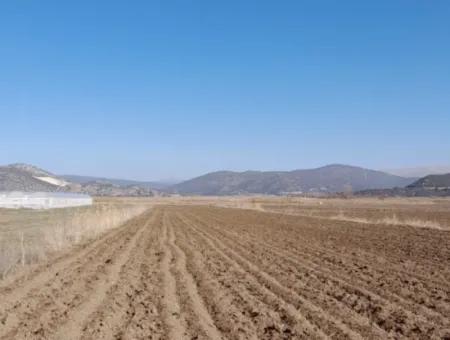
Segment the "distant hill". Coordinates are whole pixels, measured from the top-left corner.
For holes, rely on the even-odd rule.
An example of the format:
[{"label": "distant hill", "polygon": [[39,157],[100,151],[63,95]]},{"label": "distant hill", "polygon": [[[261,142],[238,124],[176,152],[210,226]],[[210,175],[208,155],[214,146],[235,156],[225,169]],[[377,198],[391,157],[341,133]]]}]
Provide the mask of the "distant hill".
[{"label": "distant hill", "polygon": [[271,172],[250,171],[242,172],[221,171],[210,173],[175,185],[170,189],[181,194],[212,195],[261,194],[309,193],[316,192],[330,193],[355,191],[369,189],[380,189],[396,187],[403,187],[414,182],[417,178],[405,178],[378,171],[347,165],[334,164],[314,169],[288,171],[288,172],[277,171]]},{"label": "distant hill", "polygon": [[125,196],[144,197],[153,196],[157,193],[152,189],[135,185],[121,185],[109,183],[92,181],[81,184],[72,184],[71,189],[72,191],[84,193],[89,194],[93,196],[110,196],[112,197]]},{"label": "distant hill", "polygon": [[0,191],[21,191],[32,192],[36,191],[53,192],[70,192],[85,193],[94,196],[154,196],[156,192],[151,188],[147,186],[135,184],[141,182],[125,181],[121,183],[112,183],[105,181],[96,181],[95,178],[77,183],[66,176],[58,176],[32,165],[20,163],[4,166],[0,166]]},{"label": "distant hill", "polygon": [[30,174],[33,176],[40,177],[38,176],[45,177],[56,177],[55,175],[47,171],[37,167],[33,165],[22,163],[15,163],[13,164],[7,165],[6,168],[20,170]]},{"label": "distant hill", "polygon": [[408,186],[408,188],[416,188],[435,189],[439,190],[440,189],[450,189],[450,173],[446,173],[448,174],[433,175],[429,175],[424,177],[420,179]]},{"label": "distant hill", "polygon": [[52,192],[55,191],[67,191],[69,183],[57,176],[47,171],[31,165],[19,163],[4,166],[0,166],[0,191],[48,191]]},{"label": "distant hill", "polygon": [[[169,187],[166,183],[148,182],[72,175],[60,176],[31,165],[19,163],[0,167],[0,191],[56,191],[85,193],[95,196],[154,196],[162,191],[173,193],[201,195],[276,194],[324,194],[342,192],[353,192],[376,189],[388,190],[395,187],[402,188],[409,185],[414,185],[426,187],[435,185],[444,186],[440,176],[427,176],[425,182],[417,181],[417,178],[406,178],[363,168],[336,164],[314,169],[287,171],[272,171],[268,172],[256,171],[237,172],[227,171],[221,171],[207,174]],[[409,188],[399,192],[408,191]]]},{"label": "distant hill", "polygon": [[354,193],[358,196],[372,196],[379,197],[377,196],[396,197],[446,197],[450,196],[450,172],[449,174],[433,175],[429,175],[419,179],[411,184],[403,188],[381,189],[364,190]]},{"label": "distant hill", "polygon": [[73,175],[62,175],[61,177],[73,183],[84,184],[95,182],[97,183],[110,184],[121,186],[136,186],[149,189],[153,189],[160,190],[169,187],[175,183],[157,182],[139,181],[123,179],[108,178],[100,177],[85,176]]}]

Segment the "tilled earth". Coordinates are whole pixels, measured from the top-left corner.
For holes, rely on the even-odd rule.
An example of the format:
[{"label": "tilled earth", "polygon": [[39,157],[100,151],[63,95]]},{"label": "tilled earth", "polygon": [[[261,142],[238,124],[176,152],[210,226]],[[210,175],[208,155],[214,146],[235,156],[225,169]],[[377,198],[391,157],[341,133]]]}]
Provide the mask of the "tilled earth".
[{"label": "tilled earth", "polygon": [[35,270],[0,287],[0,339],[325,339],[450,339],[450,232],[408,227],[361,224],[253,211],[202,206],[163,206],[155,208],[88,244],[78,248]]}]

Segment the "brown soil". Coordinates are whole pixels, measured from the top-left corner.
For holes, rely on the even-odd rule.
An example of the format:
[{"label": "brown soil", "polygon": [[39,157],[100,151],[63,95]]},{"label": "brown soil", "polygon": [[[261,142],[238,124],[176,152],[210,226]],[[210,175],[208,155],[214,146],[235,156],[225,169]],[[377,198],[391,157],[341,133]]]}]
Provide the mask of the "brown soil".
[{"label": "brown soil", "polygon": [[165,206],[157,207],[94,241],[63,255],[51,262],[0,286],[0,339],[334,339],[450,339],[450,232],[412,227],[374,225],[254,211],[200,206]]}]

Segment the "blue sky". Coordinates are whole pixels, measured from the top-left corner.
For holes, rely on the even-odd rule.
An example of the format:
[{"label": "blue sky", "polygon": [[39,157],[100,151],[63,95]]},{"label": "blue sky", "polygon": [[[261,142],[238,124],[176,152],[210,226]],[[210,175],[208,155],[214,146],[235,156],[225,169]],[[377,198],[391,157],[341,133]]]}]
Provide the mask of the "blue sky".
[{"label": "blue sky", "polygon": [[99,1],[10,1],[0,3],[0,165],[18,161],[36,164],[56,172],[144,179],[187,178],[215,170],[277,169],[282,170],[320,166],[329,163],[345,163],[374,168],[392,168],[431,164],[450,164],[450,1]]}]

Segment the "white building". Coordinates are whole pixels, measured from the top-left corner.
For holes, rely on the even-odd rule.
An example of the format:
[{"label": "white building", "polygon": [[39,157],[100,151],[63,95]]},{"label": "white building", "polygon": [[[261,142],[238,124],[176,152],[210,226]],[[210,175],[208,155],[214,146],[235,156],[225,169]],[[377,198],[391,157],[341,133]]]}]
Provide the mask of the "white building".
[{"label": "white building", "polygon": [[9,208],[16,209],[20,208],[41,209],[45,209],[69,207],[92,205],[93,201],[91,197],[88,195],[73,193],[49,192],[0,192],[0,208]]}]

